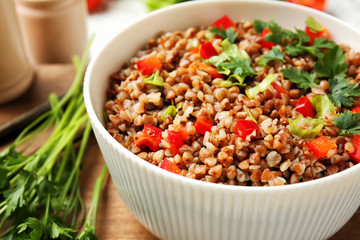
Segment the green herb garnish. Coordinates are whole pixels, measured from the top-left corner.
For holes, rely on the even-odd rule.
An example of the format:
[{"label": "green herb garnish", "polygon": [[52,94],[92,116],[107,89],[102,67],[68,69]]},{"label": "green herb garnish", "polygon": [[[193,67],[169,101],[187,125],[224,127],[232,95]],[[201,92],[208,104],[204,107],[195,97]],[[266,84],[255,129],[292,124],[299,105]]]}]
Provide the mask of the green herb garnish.
[{"label": "green herb garnish", "polygon": [[256,33],[262,33],[262,31],[266,28],[267,28],[268,23],[265,22],[261,20],[256,19],[253,21],[253,25]]},{"label": "green herb garnish", "polygon": [[165,115],[168,115],[172,117],[173,118],[174,118],[181,107],[181,105],[177,108],[173,105],[172,105],[168,107],[162,115],[161,118],[161,120],[164,120]]},{"label": "green herb garnish", "polygon": [[217,72],[228,76],[227,80],[233,82],[237,80],[239,85],[243,85],[244,79],[248,76],[252,76],[255,74],[255,70],[251,66],[251,60],[248,54],[244,50],[240,51],[237,45],[231,43],[228,39],[222,40],[221,46],[223,51],[218,55],[204,61],[211,64],[217,68]]},{"label": "green herb garnish", "polygon": [[355,113],[349,110],[347,110],[343,113],[341,113],[334,119],[333,123],[340,128],[340,130],[339,135],[350,134],[360,134],[360,120],[359,122],[360,117],[360,113]]},{"label": "green herb garnish", "polygon": [[340,107],[344,106],[346,107],[350,107],[354,105],[355,103],[353,97],[359,97],[360,95],[360,91],[359,84],[357,83],[349,83],[348,79],[340,77],[336,77],[329,80],[329,84],[331,93],[330,96],[330,100],[336,105]]},{"label": "green herb garnish", "polygon": [[310,29],[311,32],[316,33],[325,29],[324,28],[320,23],[318,23],[313,17],[309,16],[308,16],[307,20],[305,22],[306,26]]},{"label": "green herb garnish", "polygon": [[309,73],[303,70],[298,70],[297,68],[291,67],[290,68],[282,69],[281,71],[284,77],[285,77],[291,81],[292,82],[298,84],[299,87],[305,89],[312,88],[316,86],[315,79],[316,81],[316,73]]},{"label": "green herb garnish", "polygon": [[[288,119],[289,123],[289,129],[290,133],[302,138],[312,138],[316,137],[323,127],[324,124],[322,120],[310,118],[311,117],[306,118],[302,117],[299,117],[294,120],[290,118]],[[305,126],[305,128],[299,126],[300,122],[301,120],[301,125]]]},{"label": "green herb garnish", "polygon": [[255,97],[255,95],[261,92],[263,92],[268,88],[270,87],[271,83],[275,80],[275,76],[272,74],[268,74],[262,81],[262,82],[257,85],[256,86],[245,90],[247,97],[251,99]]},{"label": "green herb garnish", "polygon": [[269,42],[273,42],[273,43],[281,45],[283,44],[285,39],[289,37],[290,34],[291,36],[291,31],[284,29],[273,20],[271,20],[268,24],[267,28],[268,27],[270,29],[271,33],[267,34],[264,39]]},{"label": "green herb garnish", "polygon": [[287,62],[284,59],[285,54],[278,49],[279,48],[274,47],[266,54],[261,56],[258,61],[258,65],[264,67],[268,64],[268,62],[272,61],[276,61],[276,60],[284,62]]},{"label": "green herb garnish", "polygon": [[221,36],[224,39],[228,39],[230,43],[234,43],[238,34],[233,27],[228,27],[230,28],[224,29],[221,25],[221,29],[220,31],[218,27],[210,27],[209,29],[212,33],[212,34]]},{"label": "green herb garnish", "polygon": [[315,119],[316,118],[324,118],[325,114],[329,112],[334,113],[336,113],[335,108],[335,107],[331,102],[327,95],[317,95],[310,99],[310,101],[313,106],[316,113]]},{"label": "green herb garnish", "polygon": [[332,78],[337,77],[345,77],[345,74],[348,68],[345,62],[346,58],[346,56],[344,53],[342,48],[337,45],[336,45],[330,49],[329,50],[322,58],[319,58],[315,66],[315,71],[322,77]]},{"label": "green herb garnish", "polygon": [[150,84],[158,86],[163,86],[164,81],[162,77],[160,76],[159,75],[159,71],[157,71],[154,73],[149,77],[144,78],[143,81],[144,82],[148,84]]}]

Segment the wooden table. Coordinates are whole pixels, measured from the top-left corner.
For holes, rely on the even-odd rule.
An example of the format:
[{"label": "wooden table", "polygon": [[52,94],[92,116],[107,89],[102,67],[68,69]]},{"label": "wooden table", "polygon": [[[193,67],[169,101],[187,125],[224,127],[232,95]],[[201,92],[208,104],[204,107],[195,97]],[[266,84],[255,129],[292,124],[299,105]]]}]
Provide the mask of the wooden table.
[{"label": "wooden table", "polygon": [[[11,103],[0,105],[0,126],[11,126],[12,132],[22,125],[17,123],[22,122],[26,124],[24,120],[28,120],[35,116],[29,116],[29,112],[33,114],[40,110],[38,106],[46,106],[47,94],[52,91],[61,95],[67,90],[71,83],[74,75],[74,71],[71,65],[54,65],[50,66],[39,66],[37,69],[37,76],[34,81],[33,85],[22,97]],[[100,201],[97,223],[97,234],[100,240],[115,240],[119,239],[124,240],[153,240],[157,239],[139,223],[127,208],[116,191],[114,184],[108,175],[104,186]],[[93,134],[89,141],[84,158],[82,171],[80,177],[82,192],[85,202],[86,210],[90,205],[93,188],[97,177],[100,173],[104,164],[104,160]],[[345,226],[329,240],[356,240],[360,239],[360,208]],[[17,133],[10,135],[0,127],[0,151]]]}]

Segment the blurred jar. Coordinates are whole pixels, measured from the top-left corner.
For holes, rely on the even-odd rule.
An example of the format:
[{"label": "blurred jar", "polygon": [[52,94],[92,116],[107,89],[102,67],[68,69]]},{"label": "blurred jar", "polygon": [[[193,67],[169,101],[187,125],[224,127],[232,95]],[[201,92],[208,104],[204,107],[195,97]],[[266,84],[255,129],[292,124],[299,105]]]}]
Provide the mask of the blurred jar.
[{"label": "blurred jar", "polygon": [[87,25],[86,21],[87,15],[87,9],[86,0],[15,0],[16,8],[18,15],[20,25],[23,35],[24,43],[31,61],[36,64],[43,63],[71,63],[73,54],[81,56],[85,48],[87,41]]},{"label": "blurred jar", "polygon": [[26,91],[31,84],[33,77],[33,69],[28,60],[25,52],[17,18],[13,0],[0,0],[0,73],[0,103],[4,103],[14,99]]}]

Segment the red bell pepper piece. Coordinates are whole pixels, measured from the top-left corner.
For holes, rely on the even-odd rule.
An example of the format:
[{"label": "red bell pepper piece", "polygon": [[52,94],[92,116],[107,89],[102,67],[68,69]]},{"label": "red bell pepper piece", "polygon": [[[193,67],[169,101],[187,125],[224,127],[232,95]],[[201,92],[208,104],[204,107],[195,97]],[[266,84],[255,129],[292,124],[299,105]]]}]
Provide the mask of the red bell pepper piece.
[{"label": "red bell pepper piece", "polygon": [[135,144],[139,147],[144,146],[148,147],[149,149],[155,152],[155,151],[159,150],[159,145],[161,141],[162,137],[162,130],[154,126],[149,125],[145,124],[143,129],[142,132],[141,136],[135,140]]},{"label": "red bell pepper piece", "polygon": [[100,9],[101,6],[105,5],[107,1],[103,0],[86,0],[87,4],[88,12],[91,13],[95,12],[96,10]]},{"label": "red bell pepper piece", "polygon": [[354,148],[354,152],[352,153],[348,153],[349,157],[350,155],[351,160],[355,161],[356,163],[360,163],[360,135],[358,134],[356,135],[355,135],[352,141],[353,146]]},{"label": "red bell pepper piece", "polygon": [[147,75],[151,74],[156,70],[160,69],[162,66],[162,64],[159,59],[155,56],[148,56],[150,57],[143,58],[137,61],[137,66],[139,70],[143,75]]},{"label": "red bell pepper piece", "polygon": [[168,133],[167,142],[168,142],[170,146],[168,149],[174,153],[179,154],[179,148],[184,145],[184,141],[186,141],[189,137],[184,127],[181,128],[175,131],[167,131]]},{"label": "red bell pepper piece", "polygon": [[197,69],[207,72],[213,79],[218,78],[223,78],[223,75],[217,72],[217,68],[209,64],[206,64],[202,62],[198,61],[193,64],[194,70],[193,68],[194,73]]},{"label": "red bell pepper piece", "polygon": [[271,84],[276,91],[276,98],[281,98],[282,93],[283,94],[285,94],[289,95],[289,92],[287,90],[276,83],[274,82],[271,83]]},{"label": "red bell pepper piece", "polygon": [[206,131],[211,132],[211,129],[213,125],[213,120],[209,119],[205,119],[197,118],[196,122],[195,123],[196,132],[203,135],[204,135]]},{"label": "red bell pepper piece", "polygon": [[275,47],[275,43],[266,41],[265,38],[265,36],[271,33],[271,30],[267,28],[264,28],[261,34],[261,46],[262,48],[266,48],[271,49],[274,45]]},{"label": "red bell pepper piece", "polygon": [[357,106],[353,108],[352,111],[352,112],[356,113],[360,112],[360,106]]},{"label": "red bell pepper piece", "polygon": [[288,2],[297,4],[313,8],[318,10],[323,11],[325,10],[326,2],[326,0],[285,0]]},{"label": "red bell pepper piece", "polygon": [[214,22],[211,26],[212,27],[217,27],[220,31],[222,27],[223,28],[225,29],[225,30],[231,27],[235,28],[236,31],[237,29],[237,27],[235,23],[226,15],[224,15],[224,16]]},{"label": "red bell pepper piece", "polygon": [[328,30],[325,28],[322,30],[315,33],[312,31],[310,29],[307,25],[305,28],[305,32],[310,38],[309,46],[313,45],[314,40],[317,38],[323,37],[324,38],[329,39],[330,37]]},{"label": "red bell pepper piece", "polygon": [[198,54],[199,52],[199,48],[200,50],[201,45],[198,45],[192,49],[191,52],[193,54]]},{"label": "red bell pepper piece", "polygon": [[315,111],[313,106],[307,96],[305,96],[300,98],[299,98],[296,104],[295,109],[305,117],[309,117],[314,118],[315,116]]},{"label": "red bell pepper piece", "polygon": [[316,139],[311,142],[306,142],[306,144],[308,147],[312,152],[315,157],[320,158],[325,157],[329,150],[335,148],[337,145],[327,137],[326,136],[322,136]]},{"label": "red bell pepper piece", "polygon": [[161,168],[168,171],[179,175],[181,174],[181,170],[177,165],[166,158],[162,161],[162,162],[160,166],[160,168]]},{"label": "red bell pepper piece", "polygon": [[217,56],[218,54],[218,53],[214,47],[211,42],[209,42],[202,44],[200,47],[200,56],[204,59],[208,59],[212,57],[213,56]]},{"label": "red bell pepper piece", "polygon": [[253,133],[255,130],[256,134],[259,130],[259,126],[252,120],[243,120],[241,119],[237,121],[235,129],[236,129],[236,134],[244,140],[246,139],[248,135]]}]

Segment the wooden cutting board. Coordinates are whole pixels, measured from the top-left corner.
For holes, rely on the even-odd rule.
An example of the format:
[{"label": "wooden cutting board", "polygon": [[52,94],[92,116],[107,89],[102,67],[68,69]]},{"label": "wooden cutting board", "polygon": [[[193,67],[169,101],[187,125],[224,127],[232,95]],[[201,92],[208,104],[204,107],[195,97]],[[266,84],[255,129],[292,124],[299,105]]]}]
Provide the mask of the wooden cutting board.
[{"label": "wooden cutting board", "polygon": [[[70,86],[75,74],[74,68],[70,65],[46,65],[37,67],[37,74],[33,84],[29,90],[22,96],[16,100],[6,104],[0,105],[0,152],[16,135],[18,130],[25,126],[40,113],[48,108],[47,103],[47,97],[49,93],[54,92],[60,95],[64,94]],[[156,240],[157,238],[144,228],[134,217],[121,199],[110,176],[108,175],[103,189],[98,210],[97,229],[97,234],[100,240]],[[104,160],[93,134],[90,138],[84,157],[83,168],[80,176],[81,178],[80,183],[87,211],[90,205],[93,189],[96,179],[100,173],[104,165]],[[360,239],[360,211],[359,209],[346,225],[337,233],[329,240],[356,240]]]}]

